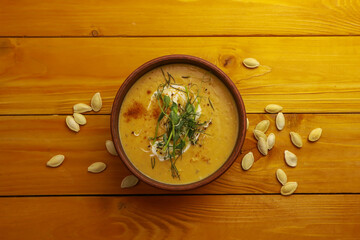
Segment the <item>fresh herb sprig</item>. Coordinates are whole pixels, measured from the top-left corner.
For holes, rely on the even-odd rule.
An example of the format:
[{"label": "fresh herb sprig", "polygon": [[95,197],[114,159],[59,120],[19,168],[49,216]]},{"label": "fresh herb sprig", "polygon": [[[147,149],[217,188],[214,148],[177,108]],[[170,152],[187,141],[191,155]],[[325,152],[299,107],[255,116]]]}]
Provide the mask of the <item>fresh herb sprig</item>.
[{"label": "fresh herb sprig", "polygon": [[152,169],[154,169],[156,161],[155,157],[151,157],[151,163]]},{"label": "fresh herb sprig", "polygon": [[[199,89],[194,93],[191,88],[195,86],[195,84],[191,84],[184,86],[176,83],[174,77],[169,73],[165,74],[163,70],[161,69],[164,79],[164,83],[160,84],[156,92],[156,100],[160,111],[155,130],[155,134],[152,140],[152,144],[156,144],[157,151],[159,151],[164,154],[164,159],[170,160],[172,177],[180,179],[180,175],[176,165],[177,160],[182,157],[182,154],[187,144],[197,145],[198,137],[205,132],[207,121],[202,122],[198,121],[199,115],[197,111],[202,97],[199,94]],[[164,94],[164,89],[173,88],[184,93],[186,97],[185,104],[181,105],[171,100],[169,96]],[[161,123],[166,128],[165,133],[159,135],[159,127]],[[152,169],[155,165],[155,159],[151,158]]]}]

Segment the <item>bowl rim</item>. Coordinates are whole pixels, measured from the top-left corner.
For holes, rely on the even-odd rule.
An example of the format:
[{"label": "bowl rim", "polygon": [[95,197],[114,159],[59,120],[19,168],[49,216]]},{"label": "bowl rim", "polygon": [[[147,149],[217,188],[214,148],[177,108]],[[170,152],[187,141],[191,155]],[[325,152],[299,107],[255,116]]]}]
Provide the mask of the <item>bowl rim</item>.
[{"label": "bowl rim", "polygon": [[[231,79],[219,68],[215,65],[203,59],[191,55],[175,54],[158,57],[147,62],[146,62],[135,70],[128,76],[119,89],[114,100],[111,112],[110,124],[112,139],[116,150],[121,160],[132,173],[142,181],[152,186],[166,190],[187,190],[194,189],[207,184],[213,181],[225,173],[236,160],[240,152],[244,142],[246,133],[246,113],[244,104],[240,94],[237,88]],[[201,180],[191,183],[178,185],[163,183],[153,179],[147,176],[135,167],[128,158],[121,144],[119,130],[119,115],[122,103],[128,91],[137,80],[146,73],[160,66],[170,64],[190,64],[205,69],[213,74],[221,80],[230,92],[234,99],[238,114],[238,133],[234,148],[230,155],[221,167],[213,173]]]}]

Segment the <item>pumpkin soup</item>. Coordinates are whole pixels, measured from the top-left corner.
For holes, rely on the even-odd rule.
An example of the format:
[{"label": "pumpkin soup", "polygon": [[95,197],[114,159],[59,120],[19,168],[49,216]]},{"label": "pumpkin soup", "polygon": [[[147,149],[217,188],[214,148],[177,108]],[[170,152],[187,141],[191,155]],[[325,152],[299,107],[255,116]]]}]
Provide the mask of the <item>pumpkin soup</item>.
[{"label": "pumpkin soup", "polygon": [[231,154],[238,136],[238,114],[233,97],[225,85],[213,74],[199,67],[187,64],[168,64],[148,72],[136,81],[126,95],[120,109],[119,128],[121,144],[128,158],[137,169],[152,179],[167,184],[186,184],[198,181],[210,175],[220,168]]}]

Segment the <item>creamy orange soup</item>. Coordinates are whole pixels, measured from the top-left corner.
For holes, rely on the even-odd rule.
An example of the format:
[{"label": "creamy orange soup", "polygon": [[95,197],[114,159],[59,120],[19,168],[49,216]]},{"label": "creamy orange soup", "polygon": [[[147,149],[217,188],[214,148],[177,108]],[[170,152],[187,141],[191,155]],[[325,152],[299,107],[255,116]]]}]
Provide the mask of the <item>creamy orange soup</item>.
[{"label": "creamy orange soup", "polygon": [[[137,169],[149,177],[160,182],[170,184],[186,184],[198,181],[212,174],[223,165],[230,155],[236,142],[238,130],[238,114],[233,97],[224,84],[215,76],[209,72],[196,66],[185,64],[169,64],[153,70],[142,76],[131,88],[126,95],[121,107],[120,114],[119,128],[121,143],[128,158]],[[160,114],[164,116],[159,119]]]}]

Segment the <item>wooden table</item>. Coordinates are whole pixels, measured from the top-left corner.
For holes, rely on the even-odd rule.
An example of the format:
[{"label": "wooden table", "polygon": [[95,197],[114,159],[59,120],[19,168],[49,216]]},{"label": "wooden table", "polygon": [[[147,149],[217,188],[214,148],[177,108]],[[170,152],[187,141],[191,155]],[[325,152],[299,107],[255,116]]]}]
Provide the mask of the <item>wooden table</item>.
[{"label": "wooden table", "polygon": [[[360,1],[283,0],[261,1],[175,0],[102,1],[26,0],[10,1],[2,0],[0,6],[0,239],[272,239],[360,239]],[[177,53],[198,56],[215,64],[228,74],[236,84],[243,97],[250,123],[242,153],[253,151],[256,161],[251,170],[244,173],[240,166],[241,155],[229,170],[220,178],[207,186],[189,192],[168,192],[153,188],[143,183],[129,189],[120,189],[121,180],[130,173],[118,158],[110,156],[105,149],[105,140],[110,139],[109,116],[114,96],[123,81],[133,70],[146,61],[159,56]],[[88,124],[77,134],[69,131],[65,124],[65,116],[71,114],[73,105],[80,102],[88,103],[92,95],[100,91],[105,104],[100,112],[87,114]],[[276,133],[276,144],[267,157],[260,157],[252,132],[254,127],[261,119],[271,120],[270,132]],[[285,169],[290,181],[297,181],[299,186],[295,194],[289,197],[279,195],[280,185],[274,176],[277,168]],[[286,119],[286,128],[279,133],[274,126],[275,114],[264,114],[264,107],[272,102],[283,106]],[[282,158],[285,148],[298,154],[299,162],[296,168],[288,168]],[[63,165],[55,169],[46,168],[45,162],[59,152],[67,156]],[[89,174],[86,169],[94,161],[103,161],[109,166],[102,174]],[[297,149],[290,144],[289,131],[299,132],[304,140],[303,149]],[[255,70],[246,69],[241,63],[245,57],[255,57],[263,65]],[[307,143],[306,138],[312,128],[323,128],[322,138],[316,143]]]}]

